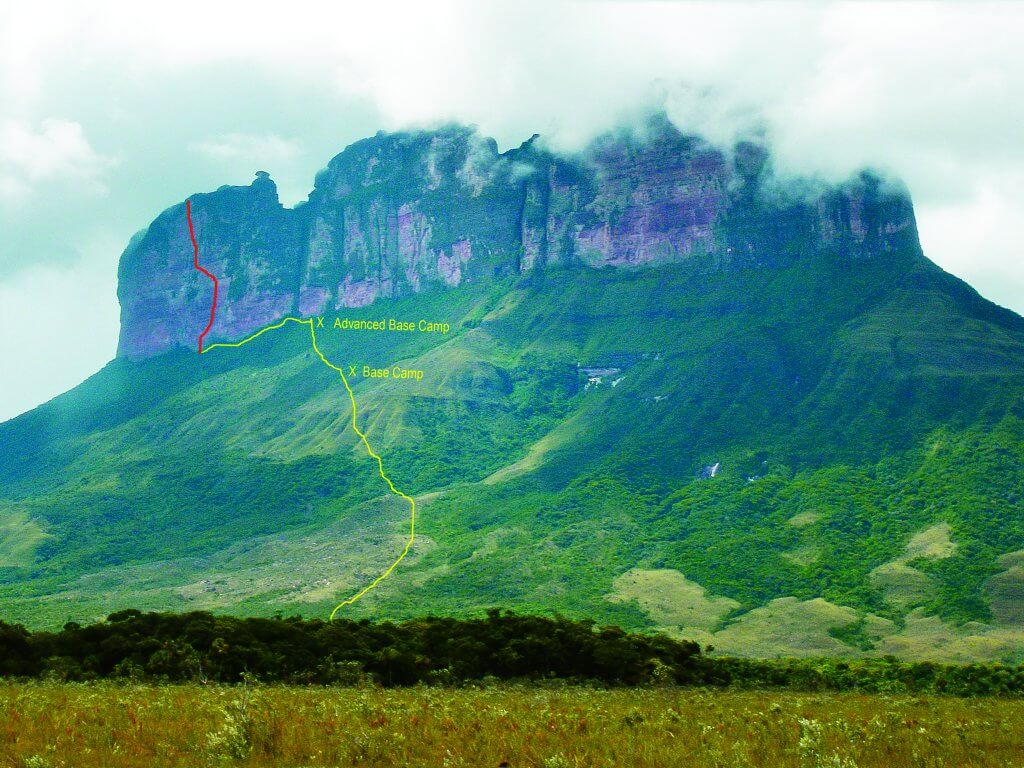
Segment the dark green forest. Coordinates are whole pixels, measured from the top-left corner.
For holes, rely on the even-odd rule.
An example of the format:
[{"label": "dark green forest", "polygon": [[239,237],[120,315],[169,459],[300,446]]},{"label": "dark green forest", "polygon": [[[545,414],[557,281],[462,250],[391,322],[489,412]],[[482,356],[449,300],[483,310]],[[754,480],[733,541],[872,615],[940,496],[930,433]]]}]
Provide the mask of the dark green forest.
[{"label": "dark green forest", "polygon": [[876,692],[928,692],[958,695],[1024,695],[1024,667],[976,664],[963,666],[900,662],[893,658],[846,662],[828,659],[759,661],[706,655],[696,643],[654,634],[629,633],[615,626],[598,627],[591,621],[519,615],[494,609],[481,618],[467,619],[428,617],[398,623],[342,620],[333,622],[297,617],[241,618],[198,612],[184,614],[144,613],[130,608],[86,627],[70,622],[57,632],[30,632],[22,626],[0,622],[0,677],[76,681],[111,679],[138,682],[259,682],[313,685],[466,685],[499,680],[563,681],[615,686],[669,685],[807,690],[858,690]]}]

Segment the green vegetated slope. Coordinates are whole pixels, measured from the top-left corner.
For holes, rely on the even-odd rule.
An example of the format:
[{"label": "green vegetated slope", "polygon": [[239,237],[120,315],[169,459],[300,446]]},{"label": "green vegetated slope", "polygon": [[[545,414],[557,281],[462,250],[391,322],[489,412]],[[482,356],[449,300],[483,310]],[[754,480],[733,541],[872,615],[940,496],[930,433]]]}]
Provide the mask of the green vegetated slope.
[{"label": "green vegetated slope", "polygon": [[[690,637],[732,654],[887,654],[948,659],[1024,659],[1024,618],[1016,607],[1024,586],[1024,319],[995,307],[915,253],[859,260],[822,253],[784,268],[702,272],[678,265],[636,270],[546,270],[524,278],[427,293],[341,313],[341,317],[439,321],[452,325],[448,335],[331,330],[332,313],[317,338],[335,364],[422,369],[422,381],[353,379],[360,421],[397,486],[420,499],[417,545],[398,571],[348,612],[354,617],[473,613],[491,606],[583,616]],[[40,625],[94,617],[124,607],[320,614],[368,582],[394,559],[408,530],[408,506],[389,494],[350,428],[348,401],[338,376],[315,358],[306,328],[294,324],[237,349],[216,349],[202,356],[177,351],[139,364],[117,360],[77,389],[1,427],[0,597],[6,617]]]}]

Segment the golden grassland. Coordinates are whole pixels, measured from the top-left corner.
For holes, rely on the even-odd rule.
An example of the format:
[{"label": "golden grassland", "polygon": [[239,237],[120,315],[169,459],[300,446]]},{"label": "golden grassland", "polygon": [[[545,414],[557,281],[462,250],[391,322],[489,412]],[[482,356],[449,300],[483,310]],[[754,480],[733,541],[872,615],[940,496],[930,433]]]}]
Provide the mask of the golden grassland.
[{"label": "golden grassland", "polygon": [[617,690],[509,685],[466,689],[422,688],[397,689],[242,686],[0,683],[0,766],[21,768],[163,766],[534,766],[545,768],[588,766],[758,766],[816,768],[955,766],[1024,766],[1024,701],[987,698],[967,699],[870,695],[700,691],[671,689]]}]

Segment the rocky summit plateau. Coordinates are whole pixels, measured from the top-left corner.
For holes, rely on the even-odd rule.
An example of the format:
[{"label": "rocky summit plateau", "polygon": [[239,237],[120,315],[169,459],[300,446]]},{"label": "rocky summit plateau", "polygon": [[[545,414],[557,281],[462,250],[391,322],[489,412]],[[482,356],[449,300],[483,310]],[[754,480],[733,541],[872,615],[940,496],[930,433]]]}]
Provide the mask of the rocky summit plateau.
[{"label": "rocky summit plateau", "polygon": [[[432,286],[452,286],[552,267],[634,267],[689,261],[711,270],[790,263],[810,246],[830,249],[851,258],[885,254],[917,243],[910,198],[868,175],[841,186],[787,194],[772,177],[765,147],[742,142],[729,155],[694,136],[683,135],[663,117],[652,119],[643,132],[622,130],[601,138],[576,156],[562,157],[540,148],[536,136],[515,149],[499,154],[496,143],[465,127],[377,136],[352,144],[321,172],[307,201],[291,209],[282,206],[270,175],[259,171],[250,187],[228,187],[192,197],[203,264],[219,278],[223,291],[212,333],[215,338],[238,338],[286,314],[309,316],[415,293]],[[209,306],[213,285],[193,267],[183,204],[168,209],[127,247],[118,273],[123,325],[117,354],[138,360],[177,346],[192,348],[206,318],[195,306]]]},{"label": "rocky summit plateau", "polygon": [[[349,377],[359,423],[397,488],[417,500],[416,542],[390,576],[341,614],[354,617],[475,616],[492,607],[585,618],[692,639],[727,654],[1024,661],[1024,321],[933,264],[921,250],[909,192],[867,171],[837,185],[779,178],[767,146],[747,142],[722,150],[656,116],[642,126],[609,132],[572,156],[552,152],[536,137],[506,152],[467,127],[380,134],[348,146],[319,173],[307,202],[283,208],[270,177],[189,197],[202,265],[218,278],[220,293],[208,342],[236,342],[283,317],[316,318],[318,350]],[[237,348],[195,349],[210,315],[213,282],[195,269],[183,200],[133,238],[121,257],[118,290],[123,319],[117,357],[80,386],[0,426],[0,601],[6,618],[44,627],[91,620],[123,608],[326,616],[394,563],[409,535],[409,507],[389,491],[353,428],[349,394],[311,347],[306,324],[291,323]]]}]

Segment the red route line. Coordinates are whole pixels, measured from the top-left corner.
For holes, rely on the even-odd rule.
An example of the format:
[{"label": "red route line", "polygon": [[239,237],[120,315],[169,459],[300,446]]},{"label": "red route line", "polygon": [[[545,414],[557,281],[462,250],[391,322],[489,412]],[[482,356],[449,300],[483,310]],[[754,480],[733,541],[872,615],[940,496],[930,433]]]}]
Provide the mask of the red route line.
[{"label": "red route line", "polygon": [[203,345],[204,339],[211,329],[214,321],[218,295],[218,280],[214,275],[199,264],[199,252],[192,219],[191,214],[191,201],[186,199],[186,212],[190,237],[194,252],[194,265],[195,269],[201,272],[213,282],[213,297],[210,310],[209,320],[205,328],[200,334],[198,338],[198,350],[199,354],[203,354]]}]

